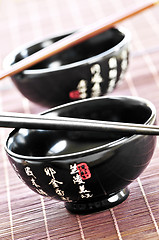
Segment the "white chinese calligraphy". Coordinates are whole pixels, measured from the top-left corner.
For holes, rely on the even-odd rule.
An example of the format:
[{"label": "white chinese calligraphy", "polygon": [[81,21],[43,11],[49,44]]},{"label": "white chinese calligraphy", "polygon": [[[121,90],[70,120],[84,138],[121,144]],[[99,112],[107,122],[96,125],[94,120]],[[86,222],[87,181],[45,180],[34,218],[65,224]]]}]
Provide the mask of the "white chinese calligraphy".
[{"label": "white chinese calligraphy", "polygon": [[108,62],[109,72],[109,81],[110,79],[108,87],[108,92],[112,92],[113,88],[114,89],[117,79],[117,59],[115,57],[111,57]]},{"label": "white chinese calligraphy", "polygon": [[56,194],[63,200],[65,201],[69,201],[71,200],[67,197],[65,197],[65,194],[63,190],[61,190],[59,185],[63,185],[63,182],[61,182],[57,180],[56,180],[55,176],[56,172],[53,168],[49,167],[45,167],[44,170],[45,174],[50,177],[51,177],[51,179],[49,183],[49,185],[52,185],[55,190]]},{"label": "white chinese calligraphy", "polygon": [[36,178],[33,173],[31,169],[29,168],[31,167],[25,167],[25,171],[27,175],[27,176],[31,176],[35,178],[36,180]]},{"label": "white chinese calligraphy", "polygon": [[70,165],[70,170],[71,170],[70,174],[74,174],[78,173],[77,165],[75,163],[74,165]]},{"label": "white chinese calligraphy", "polygon": [[35,189],[38,193],[44,196],[48,196],[48,194],[40,188],[42,187],[36,183],[37,178],[36,177],[33,172],[29,166],[28,166],[24,168],[25,172],[28,177],[30,177],[31,184]]},{"label": "white chinese calligraphy", "polygon": [[83,99],[87,97],[87,84],[86,80],[82,80],[84,79],[80,80],[80,81],[77,87],[79,94],[80,98]]},{"label": "white chinese calligraphy", "polygon": [[[101,75],[101,68],[99,64],[94,64],[90,69],[92,75],[90,80],[92,85],[93,85],[91,89],[91,97],[97,97],[101,95],[101,87],[100,85],[102,81],[103,83],[103,79]],[[88,88],[87,84],[88,86],[87,80],[83,79],[81,79],[77,86],[77,88],[79,96],[77,95],[78,98],[84,99],[88,97],[87,88]],[[74,94],[73,97],[74,99]],[[74,93],[75,95],[75,92]]]},{"label": "white chinese calligraphy", "polygon": [[83,181],[82,177],[81,177],[77,168],[77,164],[75,163],[72,165],[70,165],[70,174],[73,175],[73,183],[78,185],[79,191],[79,195],[80,193],[81,198],[91,198],[93,195],[89,189],[88,191],[85,187],[85,181]]},{"label": "white chinese calligraphy", "polygon": [[120,79],[122,79],[124,74],[125,74],[128,64],[128,51],[127,50],[123,50],[121,54],[121,60],[122,58],[121,67],[121,72]]},{"label": "white chinese calligraphy", "polygon": [[92,82],[93,86],[91,90],[92,90],[91,97],[97,97],[101,95],[101,87],[100,85],[102,81],[103,83],[103,79],[101,75],[101,68],[99,64],[95,64],[91,67],[90,71],[91,69],[91,72],[93,75],[91,79],[91,84]]}]

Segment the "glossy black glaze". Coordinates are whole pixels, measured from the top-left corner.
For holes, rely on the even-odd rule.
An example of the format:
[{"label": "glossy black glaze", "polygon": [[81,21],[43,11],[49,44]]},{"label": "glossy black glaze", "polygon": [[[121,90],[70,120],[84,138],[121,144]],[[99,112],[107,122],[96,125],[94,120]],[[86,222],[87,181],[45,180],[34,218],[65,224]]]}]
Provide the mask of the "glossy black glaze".
[{"label": "glossy black glaze", "polygon": [[[32,190],[41,194],[65,201],[67,209],[73,212],[84,213],[108,208],[120,203],[127,198],[128,194],[127,186],[142,173],[148,164],[154,151],[156,138],[155,136],[143,136],[139,135],[125,136],[108,133],[109,134],[101,133],[72,131],[62,131],[15,129],[10,135],[6,144],[6,151],[10,161],[15,170],[23,180]],[[154,107],[150,102],[140,98],[126,97],[99,97],[67,104],[54,108],[44,113],[49,116],[56,116],[78,117],[83,118],[138,123],[155,124],[156,111]]]},{"label": "glossy black glaze", "polygon": [[[57,54],[38,64],[33,67],[11,77],[11,78],[21,93],[30,100],[38,104],[50,107],[76,100],[101,96],[113,90],[119,80],[123,78],[124,74],[127,69],[129,56],[129,49],[130,35],[126,30],[113,28],[105,32],[84,42],[66,50],[61,53]],[[37,51],[57,41],[70,34],[71,33],[59,36],[53,36],[48,39],[42,39],[42,41],[30,44],[14,51],[5,58],[4,65],[5,68],[32,54]]]}]

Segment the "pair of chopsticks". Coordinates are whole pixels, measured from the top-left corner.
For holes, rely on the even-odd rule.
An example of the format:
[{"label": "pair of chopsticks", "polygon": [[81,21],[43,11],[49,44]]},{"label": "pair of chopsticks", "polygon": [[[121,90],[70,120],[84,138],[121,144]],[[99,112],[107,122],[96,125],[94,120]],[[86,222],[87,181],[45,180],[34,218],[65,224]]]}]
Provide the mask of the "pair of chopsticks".
[{"label": "pair of chopsticks", "polygon": [[108,132],[115,132],[127,134],[151,135],[159,135],[159,126],[151,125],[137,124],[117,122],[105,121],[92,120],[75,118],[65,117],[50,117],[42,115],[38,115],[15,113],[2,113],[4,114],[0,114],[0,127],[15,128],[39,129],[52,130],[69,130],[74,131],[72,130],[93,131],[99,131],[107,133]]},{"label": "pair of chopsticks", "polygon": [[67,37],[62,39],[59,41],[54,43],[47,47],[16,63],[9,68],[5,71],[0,74],[0,80],[8,76],[11,76],[20,72],[44,60],[68,48],[80,43],[101,33],[105,31],[124,20],[125,20],[145,10],[158,4],[159,2],[159,1],[144,1],[147,2],[141,5],[129,10],[128,8],[126,11],[115,16],[110,17],[103,20],[85,28]]}]

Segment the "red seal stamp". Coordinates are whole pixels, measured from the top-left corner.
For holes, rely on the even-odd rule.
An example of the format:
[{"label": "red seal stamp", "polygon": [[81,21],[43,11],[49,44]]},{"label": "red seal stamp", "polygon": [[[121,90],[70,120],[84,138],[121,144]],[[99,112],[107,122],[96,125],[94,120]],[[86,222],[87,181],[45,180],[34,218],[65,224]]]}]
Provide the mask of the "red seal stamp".
[{"label": "red seal stamp", "polygon": [[85,163],[79,163],[81,164],[77,164],[77,169],[79,173],[80,177],[81,175],[82,180],[85,180],[91,178],[91,173],[87,164]]},{"label": "red seal stamp", "polygon": [[70,98],[75,100],[76,99],[80,99],[80,94],[78,90],[74,90],[70,92],[69,95]]}]

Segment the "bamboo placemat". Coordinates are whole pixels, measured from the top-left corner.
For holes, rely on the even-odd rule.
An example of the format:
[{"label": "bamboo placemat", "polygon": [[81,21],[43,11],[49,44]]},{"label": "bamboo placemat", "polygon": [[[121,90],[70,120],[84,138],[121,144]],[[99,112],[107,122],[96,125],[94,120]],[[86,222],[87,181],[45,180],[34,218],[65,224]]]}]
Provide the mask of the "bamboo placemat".
[{"label": "bamboo placemat", "polygon": [[[19,180],[9,163],[4,150],[4,145],[10,130],[6,129],[0,129],[0,239],[7,240],[38,240],[42,239],[51,240],[62,239],[81,240],[95,240],[99,239],[114,240],[132,240],[159,239],[159,160],[159,145],[157,144],[156,149],[150,164],[140,177],[130,185],[130,194],[127,200],[121,204],[109,210],[87,215],[72,215],[65,209],[63,203],[45,198],[41,197],[33,192]],[[84,26],[113,13],[116,13],[122,9],[140,2],[136,0],[133,1],[127,0],[20,0],[0,0],[0,60],[1,68],[4,57],[12,50],[20,45],[54,33],[60,33]],[[122,23],[121,25],[129,29],[132,35],[131,58],[129,68],[124,80],[111,95],[132,95],[146,98],[153,102],[159,113],[159,13],[159,6],[149,10]],[[30,102],[21,95],[12,83],[8,77],[0,82],[0,111],[22,112],[29,113],[38,113],[46,109]]]}]

